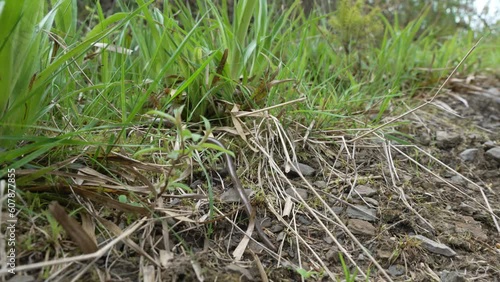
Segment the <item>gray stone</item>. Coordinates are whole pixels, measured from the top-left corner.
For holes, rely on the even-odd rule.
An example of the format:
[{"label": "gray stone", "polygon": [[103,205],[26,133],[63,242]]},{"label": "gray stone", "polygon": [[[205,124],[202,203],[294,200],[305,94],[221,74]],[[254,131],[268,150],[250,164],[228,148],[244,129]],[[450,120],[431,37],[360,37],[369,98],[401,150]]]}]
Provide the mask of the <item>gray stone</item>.
[{"label": "gray stone", "polygon": [[481,138],[481,136],[477,134],[473,133],[468,135],[469,143],[470,141],[472,145],[473,142],[479,141]]},{"label": "gray stone", "polygon": [[454,184],[465,184],[466,182],[466,180],[462,177],[459,175],[455,175],[451,177],[450,181]]},{"label": "gray stone", "polygon": [[467,149],[460,153],[459,157],[464,161],[468,162],[473,161],[475,160],[478,154],[479,150],[475,148],[470,148],[472,149]]},{"label": "gray stone", "polygon": [[308,219],[305,217],[300,215],[298,216],[297,217],[298,221],[302,224],[307,226],[311,224],[312,222]]},{"label": "gray stone", "polygon": [[464,276],[460,274],[455,271],[451,272],[444,270],[446,271],[442,271],[440,276],[441,282],[466,282],[467,280]]},{"label": "gray stone", "polygon": [[353,206],[349,206],[346,211],[347,215],[349,218],[353,218],[360,219],[372,222],[376,220],[377,220],[376,214],[376,210],[374,209],[369,208],[365,206],[359,205],[355,205]]},{"label": "gray stone", "polygon": [[448,149],[453,148],[460,144],[462,141],[462,136],[458,134],[452,134],[445,131],[437,131],[436,134],[436,146],[441,149]]},{"label": "gray stone", "polygon": [[405,267],[401,265],[397,264],[398,265],[391,265],[388,269],[387,271],[390,275],[395,276],[400,276],[404,274],[405,272]]},{"label": "gray stone", "polygon": [[464,214],[468,215],[472,215],[473,214],[475,209],[471,206],[463,202],[461,202],[459,206],[459,210]]},{"label": "gray stone", "polygon": [[456,254],[457,253],[447,246],[441,243],[436,242],[424,236],[420,235],[411,235],[410,237],[418,240],[421,241],[421,246],[430,252],[440,254],[448,257],[452,257],[456,255]]},{"label": "gray stone", "polygon": [[276,240],[278,242],[279,242],[283,241],[285,237],[287,234],[286,232],[281,232],[277,235]]},{"label": "gray stone", "polygon": [[337,262],[339,259],[338,254],[338,250],[334,248],[331,249],[327,252],[325,256],[327,260],[333,260],[331,261]]},{"label": "gray stone", "polygon": [[377,249],[377,257],[381,259],[387,260],[391,258],[393,256],[393,252],[390,250],[379,249],[378,251]]},{"label": "gray stone", "polygon": [[264,247],[259,244],[261,243],[258,243],[252,240],[250,240],[248,247],[255,253],[262,253],[264,251]]},{"label": "gray stone", "polygon": [[372,198],[364,198],[364,199],[367,203],[372,204],[372,205],[378,207],[376,206],[380,206],[379,205],[378,201]]},{"label": "gray stone", "polygon": [[349,219],[347,223],[347,226],[350,231],[354,234],[363,235],[374,236],[376,232],[376,228],[370,223],[366,221],[358,219]]},{"label": "gray stone", "polygon": [[[236,202],[240,202],[242,200],[241,199],[237,190],[235,189],[228,189],[227,191],[223,192],[221,196],[220,197],[221,202],[230,203]],[[248,198],[249,197],[255,192],[251,189],[244,189],[245,192]]]},{"label": "gray stone", "polygon": [[492,148],[487,151],[486,150],[486,155],[492,158],[498,162],[500,162],[500,147],[497,146],[497,147]]},{"label": "gray stone", "polygon": [[354,188],[355,195],[356,194],[363,197],[365,196],[369,197],[374,195],[375,193],[376,195],[376,190],[371,188],[371,187],[364,185],[359,185]]},{"label": "gray stone", "polygon": [[266,217],[261,220],[261,227],[265,228],[269,228],[276,225],[272,222],[271,218],[267,217]]},{"label": "gray stone", "polygon": [[270,229],[272,233],[276,233],[280,232],[284,230],[284,226],[280,224],[275,224],[277,225],[274,225],[270,228],[268,229]]},{"label": "gray stone", "polygon": [[332,206],[331,208],[335,214],[340,215],[344,210],[344,208],[342,207],[336,206]]},{"label": "gray stone", "polygon": [[[296,165],[301,174],[305,176],[312,176],[315,174],[316,170],[310,166],[306,164],[301,163],[297,163]],[[297,173],[298,173],[295,169],[293,165],[290,170],[294,172]]]},{"label": "gray stone", "polygon": [[487,141],[482,145],[484,146],[486,150],[493,148],[497,145],[495,141]]},{"label": "gray stone", "polygon": [[334,241],[330,236],[326,236],[322,239],[328,244],[333,244],[334,242]]},{"label": "gray stone", "polygon": [[431,137],[430,135],[426,133],[421,133],[423,134],[419,134],[421,135],[417,137],[417,141],[420,142],[421,145],[428,146],[431,142]]},{"label": "gray stone", "polygon": [[319,180],[317,181],[316,181],[312,184],[316,187],[320,189],[323,189],[327,187],[327,183],[325,181]]},{"label": "gray stone", "polygon": [[498,96],[500,95],[500,88],[494,87],[492,87],[487,90],[487,91],[492,94]]},{"label": "gray stone", "polygon": [[[295,189],[297,192],[302,198],[302,199],[306,200],[308,196],[308,193],[306,189],[300,188],[295,188]],[[289,189],[286,189],[285,193],[291,196],[291,197],[298,198],[297,194],[296,194],[292,188],[287,188]]]}]

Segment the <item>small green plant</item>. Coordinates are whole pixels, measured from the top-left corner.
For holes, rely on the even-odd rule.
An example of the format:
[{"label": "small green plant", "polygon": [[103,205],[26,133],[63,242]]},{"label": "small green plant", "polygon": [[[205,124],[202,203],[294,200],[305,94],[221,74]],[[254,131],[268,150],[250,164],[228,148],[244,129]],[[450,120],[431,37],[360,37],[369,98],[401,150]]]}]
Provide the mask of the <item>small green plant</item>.
[{"label": "small green plant", "polygon": [[393,251],[390,258],[389,259],[389,263],[393,263],[404,253],[411,254],[421,249],[421,242],[417,239],[406,236],[399,241],[397,246]]},{"label": "small green plant", "polygon": [[319,272],[311,270],[307,271],[306,270],[302,268],[299,268],[295,270],[299,273],[303,279],[311,279],[309,278],[317,279],[321,277],[323,275]]},{"label": "small green plant", "polygon": [[52,244],[58,245],[60,243],[58,243],[60,239],[63,228],[56,220],[48,211],[44,211],[45,216],[49,224],[49,230],[48,234],[51,238],[48,238]]},{"label": "small green plant", "polygon": [[351,273],[351,271],[348,266],[347,266],[343,257],[342,253],[339,252],[339,259],[341,263],[341,264],[345,279],[346,282],[354,282],[356,278],[357,272],[357,267],[354,271],[354,273]]}]

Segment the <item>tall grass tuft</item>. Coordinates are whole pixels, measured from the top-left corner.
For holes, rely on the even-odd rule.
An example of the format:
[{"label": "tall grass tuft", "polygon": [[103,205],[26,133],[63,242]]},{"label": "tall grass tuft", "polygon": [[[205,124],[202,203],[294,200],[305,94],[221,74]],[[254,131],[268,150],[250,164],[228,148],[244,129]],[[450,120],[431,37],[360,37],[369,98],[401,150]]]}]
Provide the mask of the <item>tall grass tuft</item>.
[{"label": "tall grass tuft", "polygon": [[15,144],[16,138],[22,135],[40,116],[44,112],[44,108],[40,106],[46,100],[47,91],[33,89],[33,84],[37,79],[37,75],[50,58],[46,57],[49,46],[47,32],[50,28],[54,19],[54,12],[47,13],[46,1],[41,0],[25,1],[0,1],[0,22],[2,27],[0,31],[0,110],[0,136],[3,136],[0,147],[8,148]]}]

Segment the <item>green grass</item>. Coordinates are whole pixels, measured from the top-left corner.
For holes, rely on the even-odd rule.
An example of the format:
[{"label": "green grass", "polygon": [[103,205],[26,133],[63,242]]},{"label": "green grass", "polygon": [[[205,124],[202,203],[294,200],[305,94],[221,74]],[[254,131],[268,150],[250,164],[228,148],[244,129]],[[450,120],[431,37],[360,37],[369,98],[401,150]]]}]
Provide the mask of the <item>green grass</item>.
[{"label": "green grass", "polygon": [[[38,136],[44,135],[68,142],[107,142],[89,135],[97,126],[121,128],[144,122],[144,112],[153,108],[169,112],[180,104],[184,105],[183,121],[196,122],[203,116],[211,119],[228,117],[227,107],[222,107],[217,98],[239,104],[244,109],[256,109],[292,100],[304,94],[307,98],[306,103],[289,106],[286,110],[305,123],[316,120],[319,126],[336,124],[368,110],[377,114],[376,122],[400,98],[410,97],[419,91],[435,87],[479,37],[473,32],[463,33],[444,39],[434,35],[432,28],[420,32],[425,13],[405,27],[379,16],[385,31],[377,42],[366,43],[347,54],[340,49],[341,41],[328,23],[329,15],[312,16],[307,19],[300,12],[298,1],[281,14],[273,13],[279,7],[268,6],[267,1],[239,1],[232,18],[211,2],[199,1],[199,13],[194,14],[179,0],[179,12],[168,5],[160,10],[143,1],[128,6],[118,1],[119,11],[106,16],[98,5],[88,19],[93,26],[78,26],[75,0],[54,1],[50,12],[43,1],[37,1],[39,6],[7,3],[1,20],[10,23],[3,28],[4,36],[1,52],[4,63],[1,70],[7,79],[3,79],[2,115],[0,119],[2,148],[10,148],[31,136],[39,146],[32,146],[31,151],[61,146],[51,142],[48,147]],[[494,34],[472,55],[462,72],[497,67],[498,53],[492,51],[499,36]],[[0,155],[8,162],[27,154],[26,150],[15,154]],[[113,144],[125,143],[123,130],[114,139]],[[28,53],[27,61],[20,61],[22,56],[13,56],[14,52]],[[115,45],[129,50],[130,54],[115,52]],[[93,47],[94,42],[112,45],[100,49]],[[484,53],[493,58],[480,60]],[[21,33],[34,35],[19,37]],[[38,32],[32,25],[37,24]]]},{"label": "green grass", "polygon": [[[400,27],[397,16],[391,22],[379,13],[371,19],[381,25],[380,34],[372,40],[361,43],[349,42],[353,46],[347,53],[342,47],[346,36],[339,36],[340,30],[332,28],[332,14],[313,13],[307,18],[300,8],[300,1],[296,1],[283,11],[279,5],[264,1],[240,0],[231,15],[211,1],[197,1],[199,12],[195,14],[182,0],[161,10],[151,1],[117,1],[117,9],[110,14],[93,4],[86,19],[78,19],[77,0],[44,1],[40,0],[0,1],[0,108],[0,176],[4,176],[9,168],[36,168],[37,172],[17,178],[19,186],[41,183],[57,183],[62,180],[48,173],[70,164],[70,158],[83,154],[90,166],[106,171],[106,163],[101,160],[112,152],[121,152],[138,160],[151,159],[160,164],[178,165],[187,158],[192,158],[194,151],[205,148],[199,128],[210,130],[211,126],[225,125],[232,126],[229,102],[238,105],[241,110],[261,109],[305,96],[305,102],[270,110],[273,115],[282,116],[285,127],[289,119],[308,126],[314,119],[317,128],[375,126],[386,115],[404,101],[437,87],[440,82],[483,34],[479,32],[457,30],[454,36],[443,37],[432,26],[424,28],[422,24],[428,15],[425,9],[407,25]],[[498,73],[500,37],[497,31],[492,31],[459,70],[461,75],[477,72]],[[189,189],[174,181],[181,173],[172,169],[161,181],[168,188]],[[161,130],[151,124],[151,117],[160,117],[163,124],[172,124],[172,130]],[[145,134],[128,136],[130,130],[140,128]],[[58,231],[49,220],[52,235],[57,237]],[[164,153],[166,158],[157,157],[152,153]]]}]

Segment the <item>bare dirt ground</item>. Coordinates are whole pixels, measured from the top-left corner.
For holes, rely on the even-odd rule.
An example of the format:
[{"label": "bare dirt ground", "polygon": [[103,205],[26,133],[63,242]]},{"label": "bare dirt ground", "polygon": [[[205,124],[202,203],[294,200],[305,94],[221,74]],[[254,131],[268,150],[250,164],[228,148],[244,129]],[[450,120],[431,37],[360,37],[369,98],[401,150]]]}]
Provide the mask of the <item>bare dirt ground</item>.
[{"label": "bare dirt ground", "polygon": [[[257,118],[251,122],[257,126],[247,133],[247,143],[238,148],[235,142],[228,147],[235,152],[238,172],[245,187],[253,189],[252,201],[264,229],[277,248],[276,253],[260,246],[256,232],[243,250],[237,251],[249,222],[242,208],[231,201],[231,182],[221,167],[220,156],[207,152],[200,152],[200,160],[207,165],[206,173],[195,163],[188,170],[192,193],[171,192],[164,202],[157,204],[153,212],[130,205],[111,203],[117,192],[102,188],[113,179],[100,180],[100,193],[92,194],[78,190],[68,191],[65,185],[31,185],[22,189],[43,194],[42,199],[57,200],[69,211],[80,204],[85,208],[74,217],[80,222],[89,223],[101,250],[110,247],[104,256],[88,259],[63,260],[82,254],[75,243],[64,231],[55,232],[56,225],[43,219],[48,207],[41,205],[31,213],[24,211],[20,214],[19,241],[18,265],[27,266],[45,261],[47,265],[21,271],[13,281],[140,281],[299,281],[303,278],[312,281],[346,280],[355,281],[499,281],[500,273],[500,155],[500,105],[500,83],[498,78],[473,76],[452,80],[445,91],[430,105],[407,116],[390,125],[383,131],[378,131],[352,142],[367,130],[342,131],[338,130],[309,131],[301,125],[284,129],[274,117]],[[110,172],[138,168],[152,183],[157,176],[151,166],[117,158],[106,163]],[[214,198],[214,216],[209,216],[207,173],[212,182]],[[148,181],[138,176],[120,174],[124,182]],[[128,232],[130,239],[113,242],[114,238]],[[59,170],[68,173],[78,168],[65,166]],[[28,205],[35,206],[28,194],[24,194]],[[286,163],[301,163],[299,168],[289,167]],[[110,212],[102,207],[111,205],[116,211]],[[138,187],[137,196],[147,201]],[[69,176],[61,173],[57,176],[62,179]],[[353,276],[347,280],[346,270]]]}]

